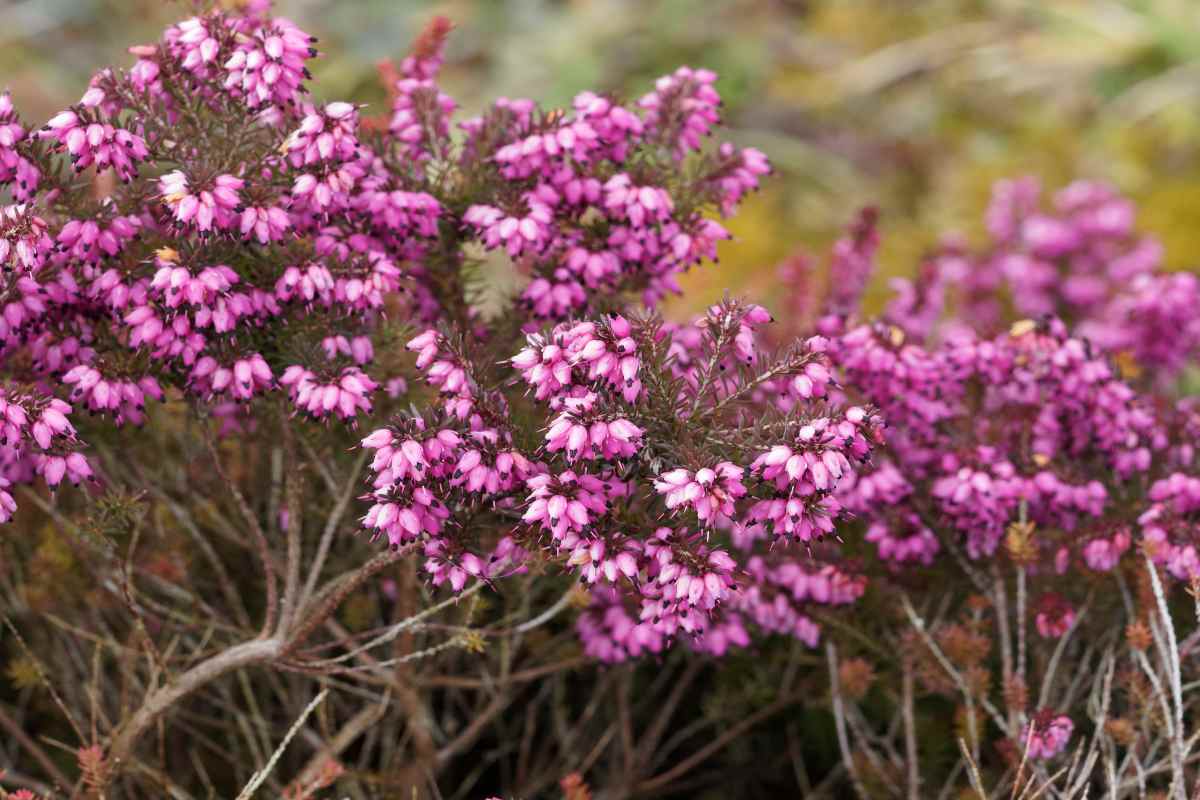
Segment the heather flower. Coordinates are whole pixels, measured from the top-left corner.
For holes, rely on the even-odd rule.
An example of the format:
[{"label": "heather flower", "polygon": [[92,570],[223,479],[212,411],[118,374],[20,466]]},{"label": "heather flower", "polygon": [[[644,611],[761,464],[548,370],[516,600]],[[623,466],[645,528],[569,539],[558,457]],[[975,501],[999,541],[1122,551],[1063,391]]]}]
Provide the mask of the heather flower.
[{"label": "heather flower", "polygon": [[442,394],[451,397],[447,401],[448,409],[454,402],[454,398],[469,401],[474,395],[471,379],[463,365],[456,356],[448,352],[445,338],[435,330],[429,329],[407,343],[406,349],[418,353],[416,367],[425,373],[427,383],[439,389]]},{"label": "heather flower", "polygon": [[233,227],[238,219],[236,212],[242,204],[238,191],[246,184],[243,180],[230,175],[220,175],[213,179],[212,188],[195,190],[190,187],[188,178],[182,171],[176,170],[162,176],[159,181],[163,202],[170,208],[175,219],[182,224],[192,224],[201,232]]},{"label": "heather flower", "polygon": [[405,543],[417,540],[424,535],[435,535],[440,533],[444,519],[449,518],[449,510],[440,502],[429,488],[422,486],[411,488],[393,488],[376,492],[372,497],[375,501],[362,520],[364,527],[375,530],[373,536],[386,535],[391,546],[398,547]]},{"label": "heather flower", "polygon": [[828,317],[817,324],[833,333],[840,320],[849,316],[857,308],[875,267],[875,258],[879,245],[879,236],[877,228],[877,212],[872,207],[861,211],[847,232],[846,236],[837,240],[832,251],[829,270],[832,279],[830,291],[825,300],[825,313]]},{"label": "heather flower", "polygon": [[0,93],[0,186],[7,186],[17,201],[26,202],[32,198],[37,191],[41,178],[41,173],[37,166],[22,151],[20,145],[27,141],[29,132],[21,122],[15,111],[9,93]]},{"label": "heather flower", "polygon": [[[884,593],[964,549],[986,575],[1005,531],[1042,597],[1031,606],[1040,637],[1061,639],[1080,617],[1056,584],[1077,570],[1114,571],[1138,538],[1154,561],[1179,580],[1200,575],[1193,525],[1200,502],[1193,441],[1200,424],[1194,408],[1162,397],[1198,353],[1193,276],[1161,272],[1161,246],[1137,232],[1132,205],[1103,184],[1074,183],[1044,208],[1034,181],[1000,183],[986,219],[992,241],[977,251],[953,239],[930,254],[876,323],[860,318],[880,241],[874,211],[863,211],[832,249],[828,291],[799,291],[772,308],[726,300],[690,324],[665,323],[651,310],[730,235],[721,222],[771,169],[763,152],[720,143],[699,154],[720,120],[715,74],[682,67],[633,106],[584,91],[562,112],[503,97],[451,135],[455,103],[436,86],[447,25],[435,23],[395,74],[388,118],[370,121],[350,102],[315,103],[303,88],[314,41],[288,21],[269,18],[260,5],[243,12],[214,11],[170,27],[158,44],[133,47],[133,69],[99,72],[80,101],[33,134],[0,95],[0,181],[19,202],[0,211],[0,338],[10,370],[0,391],[0,522],[15,514],[17,487],[41,478],[52,487],[93,477],[73,412],[96,412],[95,427],[142,423],[147,399],[195,406],[221,435],[247,437],[283,407],[335,428],[366,426],[357,446],[368,458],[360,526],[395,549],[409,544],[430,584],[453,592],[548,566],[588,586],[587,607],[574,623],[585,654],[610,664],[678,646],[718,657],[776,634],[816,647],[825,617],[858,602],[876,576]],[[96,203],[90,189],[39,174],[53,151],[129,180]],[[473,270],[480,244],[525,281],[495,303],[478,299]],[[1066,747],[1071,720],[1041,711],[1031,724],[1030,757],[1049,758]],[[201,131],[226,127],[236,153]],[[279,528],[299,531],[299,520],[279,511]],[[1117,371],[1132,358],[1147,374]]]},{"label": "heather flower", "polygon": [[1037,612],[1035,618],[1036,627],[1040,635],[1046,638],[1061,638],[1074,624],[1076,617],[1074,610],[1061,595],[1053,593],[1047,593],[1037,602]]},{"label": "heather flower", "polygon": [[735,149],[731,143],[724,143],[718,149],[718,154],[722,161],[715,171],[715,175],[711,180],[719,194],[718,204],[723,215],[728,216],[732,215],[745,195],[758,189],[760,177],[770,174],[771,166],[765,154],[754,148]]},{"label": "heather flower", "polygon": [[626,607],[623,596],[615,588],[599,587],[590,591],[591,605],[577,620],[576,629],[587,655],[603,663],[617,663],[648,654],[661,653],[667,643],[667,638],[653,622],[640,619]]},{"label": "heather flower", "polygon": [[0,524],[8,522],[17,510],[17,505],[9,490],[12,484],[7,478],[0,477]]},{"label": "heather flower", "polygon": [[311,371],[299,365],[293,365],[284,370],[279,380],[281,385],[288,387],[291,400],[298,410],[304,411],[314,417],[319,418],[335,413],[345,420],[352,420],[360,414],[371,413],[370,395],[379,387],[369,376],[356,367],[348,367],[338,375],[322,380]]},{"label": "heather flower", "polygon": [[138,236],[142,228],[142,220],[135,216],[117,216],[103,224],[94,220],[69,220],[59,230],[54,240],[61,250],[65,250],[71,257],[83,261],[98,263],[106,258],[118,255]]},{"label": "heather flower", "polygon": [[0,264],[6,269],[18,269],[28,272],[36,271],[41,265],[54,244],[47,233],[47,223],[23,203],[0,208]]},{"label": "heather flower", "polygon": [[332,102],[319,109],[311,108],[296,129],[289,135],[280,148],[294,167],[300,167],[332,161],[343,162],[355,159],[358,149],[356,132],[358,125],[358,115],[355,105],[343,102]]},{"label": "heather flower", "polygon": [[719,516],[727,518],[734,516],[736,501],[745,495],[747,491],[742,481],[745,472],[743,468],[725,460],[711,468],[705,467],[694,472],[680,468],[661,474],[654,484],[655,489],[664,496],[668,510],[674,510],[682,506],[692,508],[702,525],[712,525]]},{"label": "heather flower", "polygon": [[515,257],[529,251],[537,252],[544,249],[552,235],[553,210],[547,203],[531,194],[525,198],[525,209],[510,214],[492,206],[480,205],[471,206],[463,216],[464,222],[472,226],[481,234],[486,248],[504,248],[509,255]]},{"label": "heather flower", "polygon": [[657,187],[633,185],[627,174],[617,174],[604,184],[604,207],[616,219],[627,220],[635,227],[641,227],[649,223],[666,220],[674,208],[670,197],[665,190]]},{"label": "heather flower", "polygon": [[61,151],[69,155],[72,164],[78,172],[94,164],[99,170],[113,169],[121,181],[128,182],[137,175],[137,163],[148,159],[150,154],[145,140],[140,136],[122,128],[118,128],[100,118],[93,112],[88,112],[81,108],[79,112],[67,110],[52,118],[38,134],[39,138],[53,141]]},{"label": "heather flower", "polygon": [[241,235],[248,238],[253,238],[260,244],[266,244],[283,239],[288,230],[292,227],[292,223],[286,211],[277,205],[267,207],[253,206],[246,206],[242,211],[238,225]]},{"label": "heather flower", "polygon": [[86,479],[92,477],[92,470],[86,459],[81,453],[75,452],[63,455],[40,454],[36,457],[36,472],[41,474],[49,487],[53,488],[59,485],[65,478],[73,484],[77,484]]},{"label": "heather flower", "polygon": [[607,536],[582,537],[574,544],[566,563],[568,567],[578,570],[581,581],[591,584],[601,580],[610,583],[615,583],[622,579],[636,579],[643,568],[641,554],[637,540],[628,538],[620,534],[611,534]]},{"label": "heather flower", "polygon": [[866,531],[864,538],[877,546],[880,559],[901,565],[912,563],[931,565],[942,548],[935,535],[915,514],[907,513],[894,527],[886,521],[880,520],[873,522]]},{"label": "heather flower", "polygon": [[512,359],[512,363],[522,374],[523,379],[534,388],[537,400],[549,401],[552,408],[561,407],[563,395],[573,386],[600,379],[630,404],[636,401],[642,389],[639,373],[641,365],[631,324],[624,317],[615,316],[601,324],[587,322],[557,325],[550,338],[534,334],[527,335],[527,346]]},{"label": "heather flower", "polygon": [[1022,744],[1026,747],[1026,756],[1031,759],[1040,760],[1052,758],[1064,750],[1073,730],[1073,724],[1069,717],[1062,715],[1056,715],[1051,709],[1040,709],[1033,717],[1022,732],[1021,737]]},{"label": "heather flower", "polygon": [[[164,36],[168,48],[176,59],[180,67],[199,76],[207,76],[209,65],[214,65],[221,50],[221,40],[217,37],[223,37],[220,18],[213,16],[206,17],[192,17],[168,28]],[[145,82],[157,77],[157,64],[152,76],[143,68],[141,80]],[[148,56],[153,55],[153,50],[142,55]],[[154,61],[147,61],[149,65]]]},{"label": "heather flower", "polygon": [[564,410],[551,424],[546,433],[546,448],[549,453],[563,451],[569,460],[602,458],[607,461],[630,457],[637,452],[644,431],[629,420],[593,411],[596,399],[595,394],[589,393],[581,397],[565,399],[563,403]]},{"label": "heather flower", "polygon": [[417,161],[431,158],[438,143],[448,137],[450,128],[450,118],[458,104],[449,96],[440,91],[431,78],[406,77],[396,81],[389,131],[402,144],[406,156]]},{"label": "heather flower", "polygon": [[257,108],[266,104],[287,106],[295,101],[304,79],[308,77],[305,61],[317,54],[313,47],[315,40],[288,20],[277,18],[258,28],[249,38],[239,44],[222,66],[225,71],[224,87],[243,97],[250,108]]},{"label": "heather flower", "polygon": [[226,393],[235,400],[248,401],[255,394],[271,388],[274,382],[273,373],[260,354],[255,353],[242,358],[237,359],[227,366],[221,364],[212,356],[205,356],[196,361],[190,375],[189,382],[193,390],[211,395]]},{"label": "heather flower", "polygon": [[646,112],[644,122],[648,129],[662,129],[656,132],[672,149],[676,158],[683,158],[687,152],[699,148],[703,140],[720,120],[719,108],[721,99],[713,87],[717,76],[709,70],[680,67],[671,75],[657,80],[654,91],[642,97],[637,104]]},{"label": "heather flower", "polygon": [[1110,537],[1098,537],[1087,542],[1083,548],[1083,558],[1088,567],[1093,570],[1106,572],[1111,570],[1117,565],[1122,555],[1131,547],[1131,538],[1129,532],[1125,530],[1119,530]]},{"label": "heather flower", "polygon": [[541,528],[550,532],[555,540],[561,540],[571,533],[580,533],[587,529],[593,520],[607,511],[610,494],[623,491],[620,482],[613,480],[605,480],[590,474],[578,474],[569,469],[557,475],[545,474],[533,476],[526,481],[529,489],[528,505],[522,516],[524,522]]},{"label": "heather flower", "polygon": [[70,398],[73,403],[81,403],[93,412],[110,413],[118,426],[127,421],[140,425],[144,419],[143,410],[146,398],[162,401],[163,397],[161,388],[153,377],[146,376],[136,381],[106,378],[96,369],[87,365],[79,365],[66,372],[62,377],[62,382],[73,387]]}]

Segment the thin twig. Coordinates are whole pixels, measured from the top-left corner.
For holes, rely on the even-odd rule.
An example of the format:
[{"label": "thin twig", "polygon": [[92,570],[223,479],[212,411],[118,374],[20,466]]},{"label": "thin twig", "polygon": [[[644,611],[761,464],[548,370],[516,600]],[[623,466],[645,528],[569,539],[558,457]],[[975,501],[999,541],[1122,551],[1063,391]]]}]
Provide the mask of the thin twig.
[{"label": "thin twig", "polygon": [[[968,703],[968,731],[974,731],[974,719],[971,709],[973,705],[972,696],[963,678],[929,634],[922,619],[918,616],[906,594],[902,594],[901,598],[904,609],[915,629],[935,658],[956,684]],[[985,697],[981,696],[978,701],[1005,735],[1012,736],[1006,721],[992,703]]]},{"label": "thin twig", "polygon": [[836,734],[842,761],[845,766],[855,793],[864,800],[869,798],[858,772],[850,747],[846,729],[844,702],[840,689],[840,685],[836,647],[832,640],[827,640],[826,649],[830,679],[830,687]]},{"label": "thin twig", "polygon": [[306,707],[287,733],[268,761],[264,768],[256,773],[238,795],[237,800],[249,800],[266,779],[277,763],[283,752],[310,715],[324,700],[328,693],[328,689],[323,689]]},{"label": "thin twig", "polygon": [[1173,623],[1156,566],[1147,554],[1145,558],[1158,608],[1167,636],[1167,646],[1162,656],[1166,664],[1173,702],[1174,722],[1171,733],[1172,777],[1171,793],[1181,800],[1186,800],[1186,786],[1183,768],[1184,755],[1183,730],[1183,704],[1181,682],[1181,669],[1178,644]]},{"label": "thin twig", "polygon": [[109,752],[115,764],[126,761],[140,736],[168,709],[179,700],[228,672],[248,666],[269,661],[280,656],[283,649],[283,643],[277,639],[255,639],[232,647],[202,662],[150,694],[135,713],[120,729],[114,738]]},{"label": "thin twig", "polygon": [[317,550],[309,569],[309,573],[297,604],[299,608],[304,608],[312,597],[331,546],[333,537],[339,526],[347,508],[354,497],[359,486],[359,478],[369,450],[363,449],[347,479],[346,485],[329,515]]},{"label": "thin twig", "polygon": [[268,541],[257,516],[252,510],[237,485],[225,471],[211,436],[206,433],[203,437],[216,471],[233,498],[236,506],[251,530],[264,572],[266,583],[266,614],[262,629],[264,637],[275,629],[278,611],[278,593],[277,580]]},{"label": "thin twig", "polygon": [[902,688],[902,705],[908,790],[908,800],[920,800],[920,777],[914,708],[914,691],[915,677],[911,659],[905,657],[903,661]]},{"label": "thin twig", "polygon": [[677,777],[685,774],[728,745],[754,726],[785,708],[803,700],[803,695],[798,694],[782,698],[752,714],[728,729],[716,739],[666,772],[642,782],[634,788],[637,793],[650,793],[668,784]]},{"label": "thin twig", "polygon": [[0,705],[0,728],[4,728],[16,743],[26,750],[30,755],[42,768],[59,791],[64,790],[72,784],[60,770],[49,756],[24,730],[7,712],[3,705]]},{"label": "thin twig", "polygon": [[287,512],[286,526],[281,519],[276,523],[285,528],[287,546],[285,564],[284,589],[281,601],[277,635],[284,636],[293,623],[295,614],[299,608],[300,578],[300,565],[302,554],[302,537],[304,516],[302,510],[299,468],[290,426],[285,421],[282,425],[283,452],[287,461],[287,471],[284,477],[284,507]]}]

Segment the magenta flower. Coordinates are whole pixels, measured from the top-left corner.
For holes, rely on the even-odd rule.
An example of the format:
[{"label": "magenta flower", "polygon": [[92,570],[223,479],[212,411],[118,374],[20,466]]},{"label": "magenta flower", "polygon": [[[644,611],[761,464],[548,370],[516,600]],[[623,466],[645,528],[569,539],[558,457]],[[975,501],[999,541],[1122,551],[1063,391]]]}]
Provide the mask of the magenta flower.
[{"label": "magenta flower", "polygon": [[643,432],[638,426],[623,417],[612,418],[593,410],[596,400],[596,394],[588,393],[581,397],[565,399],[563,403],[564,410],[551,424],[546,434],[546,448],[549,453],[563,451],[569,460],[598,458],[612,460],[631,457],[638,450]]},{"label": "magenta flower", "polygon": [[552,235],[553,209],[543,200],[531,194],[526,196],[523,209],[509,214],[496,207],[484,205],[473,205],[464,213],[463,221],[479,231],[487,248],[504,248],[509,255],[515,257],[527,252],[539,252],[544,250]]},{"label": "magenta flower", "polygon": [[1074,623],[1076,617],[1074,609],[1070,605],[1062,596],[1055,593],[1047,593],[1040,598],[1036,605],[1037,611],[1035,619],[1037,629],[1040,635],[1046,638],[1059,638],[1066,634]]},{"label": "magenta flower", "polygon": [[316,55],[313,45],[315,40],[286,19],[276,18],[261,26],[246,40],[242,42],[222,65],[225,72],[224,88],[239,93],[251,109],[270,104],[283,106],[294,102],[307,75],[305,61]]},{"label": "magenta flower", "polygon": [[107,122],[99,112],[83,107],[78,111],[65,111],[52,118],[38,134],[39,138],[53,141],[60,150],[68,155],[77,172],[95,164],[98,170],[113,169],[120,180],[128,182],[137,175],[136,164],[149,158],[149,152],[146,142],[141,136]]},{"label": "magenta flower", "polygon": [[175,170],[161,177],[159,181],[163,202],[170,208],[175,219],[181,224],[195,226],[198,231],[205,232],[218,228],[230,228],[238,224],[239,217],[235,211],[243,205],[238,192],[244,185],[244,181],[231,175],[220,175],[213,179],[211,188],[191,189],[187,176],[181,171]]},{"label": "magenta flower", "polygon": [[1066,715],[1056,715],[1052,709],[1041,709],[1035,713],[1020,735],[1023,743],[1026,747],[1026,754],[1029,759],[1042,760],[1052,758],[1064,750],[1073,731],[1073,722]]},{"label": "magenta flower", "polygon": [[705,467],[694,472],[681,468],[662,473],[654,483],[655,490],[665,496],[666,507],[671,511],[681,507],[691,507],[702,525],[712,525],[720,517],[728,518],[735,515],[735,502],[748,493],[742,481],[745,469],[725,460],[710,468]]},{"label": "magenta flower", "polygon": [[542,474],[529,478],[526,482],[529,489],[528,505],[522,517],[525,523],[537,526],[550,532],[555,540],[562,540],[570,533],[579,533],[585,530],[593,518],[607,511],[610,496],[621,493],[623,486],[616,480],[605,481],[591,474],[580,474],[567,470],[558,475]]},{"label": "magenta flower", "polygon": [[291,400],[298,410],[303,411],[316,418],[320,418],[335,414],[348,421],[352,421],[360,414],[368,414],[371,410],[370,396],[379,386],[368,376],[356,367],[348,367],[338,375],[320,379],[311,371],[299,365],[293,365],[284,370],[279,381],[282,386],[288,387]]},{"label": "magenta flower", "polygon": [[26,272],[35,271],[41,267],[53,244],[47,233],[47,223],[41,218],[32,213],[32,209],[23,204],[0,207],[0,265],[7,269],[16,268]]}]

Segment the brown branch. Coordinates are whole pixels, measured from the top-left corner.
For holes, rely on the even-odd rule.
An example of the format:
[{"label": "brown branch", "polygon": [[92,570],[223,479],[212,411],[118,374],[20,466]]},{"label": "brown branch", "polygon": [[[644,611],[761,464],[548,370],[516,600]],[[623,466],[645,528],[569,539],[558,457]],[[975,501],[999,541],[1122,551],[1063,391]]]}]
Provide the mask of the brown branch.
[{"label": "brown branch", "polygon": [[[298,602],[300,608],[306,606],[316,589],[316,585],[332,544],[333,537],[339,526],[347,508],[354,496],[359,483],[359,479],[368,451],[364,449],[356,462],[346,483],[345,489],[339,497],[327,520],[317,551],[309,567],[309,572]],[[306,452],[311,451],[302,437],[300,442],[306,446]],[[336,485],[331,488],[336,491]]]},{"label": "brown branch", "polygon": [[[586,657],[578,656],[550,664],[530,668],[512,673],[507,677],[506,682],[511,684],[527,682],[558,672],[570,670],[593,662]],[[419,677],[414,680],[419,687],[440,688],[490,689],[495,687],[497,681],[446,675],[442,676]]]},{"label": "brown branch", "polygon": [[64,790],[72,784],[43,749],[35,742],[9,714],[4,707],[0,705],[0,726],[7,730],[15,742],[28,752],[33,759],[40,765],[47,775],[56,785],[59,790]]},{"label": "brown branch", "polygon": [[294,621],[299,602],[300,584],[300,564],[302,553],[301,539],[304,519],[302,507],[299,469],[291,429],[286,420],[282,426],[283,451],[288,465],[284,481],[284,506],[288,514],[286,536],[285,582],[281,605],[278,634],[284,637]]},{"label": "brown branch", "polygon": [[230,492],[239,511],[245,519],[252,532],[266,578],[266,617],[262,628],[264,636],[274,630],[278,611],[278,592],[277,581],[267,538],[258,519],[235,483],[224,469],[212,438],[206,433],[203,438],[217,473]]},{"label": "brown branch", "polygon": [[335,760],[360,736],[380,719],[386,711],[390,698],[386,696],[377,704],[368,706],[353,717],[326,743],[314,755],[292,783],[293,786],[303,786],[311,783],[330,760]]},{"label": "brown branch", "polygon": [[515,699],[515,695],[511,695],[506,692],[501,692],[492,701],[456,738],[438,750],[436,757],[437,767],[442,767],[452,758],[456,756],[472,744],[483,731],[485,727]]},{"label": "brown branch", "polygon": [[409,544],[394,550],[390,549],[378,554],[353,571],[332,582],[308,604],[315,609],[310,612],[308,607],[301,610],[297,617],[305,619],[298,629],[290,634],[283,650],[283,655],[290,655],[333,613],[348,596],[360,587],[370,578],[387,567],[397,562],[414,548],[415,544]]},{"label": "brown branch", "polygon": [[630,694],[632,690],[632,681],[633,675],[628,666],[623,671],[617,686],[617,708],[620,731],[620,737],[622,756],[622,776],[621,787],[630,787],[634,783],[637,767],[634,740],[632,716],[630,712]]},{"label": "brown branch", "polygon": [[273,660],[281,655],[284,643],[277,639],[255,639],[232,647],[202,662],[166,685],[152,692],[129,720],[122,725],[114,738],[109,752],[114,764],[119,765],[129,757],[139,737],[166,711],[176,702],[224,674],[240,668]]},{"label": "brown branch", "polygon": [[902,694],[903,717],[908,788],[908,800],[920,800],[920,778],[914,708],[914,690],[915,678],[912,660],[906,657],[903,659]]},{"label": "brown branch", "polygon": [[719,737],[670,769],[637,785],[634,790],[638,793],[650,793],[662,788],[673,780],[685,774],[739,737],[751,728],[787,707],[802,700],[804,696],[798,693],[780,699],[752,714],[727,730]]},{"label": "brown branch", "polygon": [[840,687],[838,658],[835,645],[832,640],[827,640],[826,651],[830,676],[830,687],[835,724],[836,737],[841,757],[849,776],[856,795],[862,800],[867,800],[870,796],[866,791],[859,776],[850,747],[846,727],[846,717],[844,709],[844,702]]},{"label": "brown branch", "polygon": [[683,673],[675,683],[665,702],[656,710],[654,721],[638,742],[637,750],[643,763],[648,763],[651,755],[657,751],[657,747],[686,691],[704,667],[704,662],[699,659],[691,659]]}]

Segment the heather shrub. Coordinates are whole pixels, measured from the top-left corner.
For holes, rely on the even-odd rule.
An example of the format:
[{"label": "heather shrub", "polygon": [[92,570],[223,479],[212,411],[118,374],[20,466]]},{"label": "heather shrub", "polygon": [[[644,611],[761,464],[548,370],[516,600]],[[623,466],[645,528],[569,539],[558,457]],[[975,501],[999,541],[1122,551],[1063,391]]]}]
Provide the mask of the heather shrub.
[{"label": "heather shrub", "polygon": [[998,183],[981,247],[947,239],[873,320],[859,311],[880,240],[875,212],[864,211],[833,249],[824,280],[802,254],[782,265],[789,292],[761,304],[730,296],[691,321],[667,320],[656,309],[685,271],[715,258],[725,219],[770,170],[763,153],[721,141],[716,75],[682,66],[634,101],[583,91],[566,110],[504,97],[465,120],[436,83],[449,22],[434,19],[399,66],[383,72],[393,100],[386,115],[308,93],[306,62],[318,55],[315,39],[256,2],[202,11],[131,50],[133,65],[98,72],[78,103],[35,128],[0,100],[3,275],[0,512],[4,520],[7,686],[0,695],[9,780],[41,795],[305,797],[649,796],[703,791],[921,797],[967,790],[982,796],[1186,795],[1193,783],[1189,589],[1196,590],[1197,413],[1183,389],[1200,344],[1200,287],[1191,275],[1162,272],[1160,247],[1136,230],[1132,205],[1101,183],[1072,183],[1044,205],[1031,178]]}]

